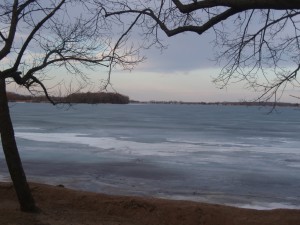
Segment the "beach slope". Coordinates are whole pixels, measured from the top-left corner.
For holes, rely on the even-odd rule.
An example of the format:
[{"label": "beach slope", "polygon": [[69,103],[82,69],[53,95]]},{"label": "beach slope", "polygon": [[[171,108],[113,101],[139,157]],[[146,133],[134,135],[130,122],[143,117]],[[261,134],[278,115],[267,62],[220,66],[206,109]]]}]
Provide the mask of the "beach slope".
[{"label": "beach slope", "polygon": [[3,225],[101,225],[276,225],[300,225],[300,210],[292,210],[282,209],[265,211],[261,210],[257,210],[243,209],[225,206],[184,201],[165,200],[150,198],[114,196],[72,190],[62,187],[57,187],[41,184],[31,183],[30,185],[37,204],[40,210],[37,214],[24,213],[20,212],[13,187],[10,183],[0,183],[0,224]]}]

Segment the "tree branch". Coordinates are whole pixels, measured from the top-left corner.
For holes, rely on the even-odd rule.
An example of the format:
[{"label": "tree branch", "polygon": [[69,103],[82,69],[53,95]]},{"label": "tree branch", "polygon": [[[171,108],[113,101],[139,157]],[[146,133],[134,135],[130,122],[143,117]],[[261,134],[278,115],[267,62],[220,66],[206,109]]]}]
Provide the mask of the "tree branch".
[{"label": "tree branch", "polygon": [[56,105],[57,103],[53,101],[54,100],[50,97],[46,87],[44,85],[39,79],[34,76],[29,77],[32,79],[32,83],[31,81],[30,84],[27,86],[25,86],[29,89],[32,84],[37,83],[42,88],[45,95],[47,99],[51,104]]},{"label": "tree branch", "polygon": [[173,29],[169,29],[165,23],[159,19],[151,9],[146,9],[141,11],[137,10],[128,10],[113,12],[107,12],[105,16],[108,17],[114,15],[118,15],[125,14],[129,13],[142,14],[146,15],[152,18],[160,27],[166,34],[166,35],[170,37],[184,32],[194,32],[200,35],[220,22],[227,19],[227,18],[240,12],[239,10],[233,9],[229,9],[218,15],[214,17],[213,17],[208,21],[202,25],[200,26],[193,25],[179,26]]},{"label": "tree branch", "polygon": [[17,70],[23,56],[29,44],[38,30],[43,26],[45,22],[49,20],[55,13],[55,12],[61,8],[61,7],[65,2],[65,0],[61,0],[61,2],[48,14],[35,26],[27,38],[22,47],[14,64],[13,69],[16,70]]},{"label": "tree branch", "polygon": [[3,34],[1,33],[3,32],[0,32],[0,36],[4,42],[7,42],[7,38],[5,38]]},{"label": "tree branch", "polygon": [[194,1],[194,3],[184,4],[179,0],[172,0],[172,1],[180,11],[182,13],[192,13],[190,12],[196,11],[200,9],[218,7],[226,7],[238,9],[244,11],[244,10],[253,9],[272,9],[279,10],[296,9],[300,9],[300,1],[294,0],[212,0]]},{"label": "tree branch", "polygon": [[0,60],[1,60],[8,55],[11,49],[15,35],[18,21],[18,9],[17,11],[18,4],[18,0],[14,0],[14,1],[12,9],[12,13],[10,27],[8,36],[6,39],[4,47],[0,50]]}]

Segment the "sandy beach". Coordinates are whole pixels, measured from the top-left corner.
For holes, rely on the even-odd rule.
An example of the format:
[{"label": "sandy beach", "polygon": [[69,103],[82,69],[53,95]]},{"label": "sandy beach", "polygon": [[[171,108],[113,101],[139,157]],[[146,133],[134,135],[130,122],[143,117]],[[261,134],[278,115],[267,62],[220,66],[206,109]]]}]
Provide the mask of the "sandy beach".
[{"label": "sandy beach", "polygon": [[300,225],[300,210],[289,210],[285,209],[269,210],[270,211],[244,209],[225,206],[185,201],[165,200],[161,199],[121,196],[115,196],[72,190],[66,188],[33,183],[30,184],[33,194],[40,211],[39,213],[33,214],[20,212],[18,203],[11,183],[0,183],[0,224],[3,225],[165,225],[251,225]]}]

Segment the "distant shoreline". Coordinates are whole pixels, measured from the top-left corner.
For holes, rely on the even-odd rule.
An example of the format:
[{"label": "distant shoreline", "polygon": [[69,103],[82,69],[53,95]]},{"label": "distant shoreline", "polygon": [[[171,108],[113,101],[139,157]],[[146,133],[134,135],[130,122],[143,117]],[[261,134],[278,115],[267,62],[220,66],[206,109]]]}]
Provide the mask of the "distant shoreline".
[{"label": "distant shoreline", "polygon": [[44,103],[49,102],[49,98],[54,102],[56,103],[60,103],[71,104],[76,103],[97,104],[101,103],[120,104],[128,104],[129,102],[129,97],[118,93],[106,92],[89,92],[73,93],[69,95],[62,97],[57,97],[53,96],[47,98],[46,96],[42,95],[38,96],[26,95],[22,95],[15,93],[11,92],[7,92],[7,97],[9,102],[17,102],[40,103]]},{"label": "distant shoreline", "polygon": [[131,100],[130,103],[133,104],[168,104],[173,105],[171,104],[180,105],[216,105],[235,106],[263,106],[278,107],[276,106],[283,107],[300,107],[300,104],[298,103],[275,102],[229,102],[194,102],[174,101],[137,101]]},{"label": "distant shoreline", "polygon": [[[83,104],[151,104],[186,105],[214,105],[237,106],[244,106],[281,107],[300,107],[300,103],[276,102],[266,102],[250,101],[230,102],[226,101],[220,102],[206,102],[202,101],[200,102],[178,101],[159,101],[155,100],[147,101],[142,101],[132,100],[127,96],[117,93],[110,93],[104,92],[94,93],[88,92],[86,93],[76,93],[69,95],[65,97],[52,97],[52,101],[53,100],[58,103]],[[50,103],[45,96],[36,96],[22,95],[11,92],[7,92],[8,100],[10,102],[38,103]]]},{"label": "distant shoreline", "polygon": [[[156,105],[160,105],[158,104],[165,105],[212,105],[233,106],[245,106],[250,107],[254,106],[267,107],[294,107],[299,108],[300,104],[296,103],[291,103],[279,102],[273,103],[275,102],[190,102],[164,101],[130,101],[127,103],[118,103],[102,102],[96,103],[76,102],[77,103],[71,102],[60,102],[58,103],[65,104],[126,104],[135,104]],[[9,100],[9,102],[14,103],[51,103],[48,101],[40,101],[20,100]]]}]

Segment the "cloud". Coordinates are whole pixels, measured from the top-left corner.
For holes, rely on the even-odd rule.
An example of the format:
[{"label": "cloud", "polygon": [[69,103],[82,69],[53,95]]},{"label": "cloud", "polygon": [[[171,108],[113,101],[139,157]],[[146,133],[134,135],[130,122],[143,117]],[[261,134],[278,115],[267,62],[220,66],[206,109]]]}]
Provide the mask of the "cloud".
[{"label": "cloud", "polygon": [[183,73],[188,73],[195,70],[200,69],[204,69],[216,67],[215,63],[213,60],[213,44],[211,43],[212,37],[208,34],[201,36],[189,33],[190,34],[184,34],[178,35],[174,37],[164,39],[164,44],[166,42],[167,48],[162,51],[154,47],[148,50],[144,51],[145,55],[147,58],[144,63],[143,63],[137,67],[137,70],[146,71],[168,73],[174,73],[178,72]]}]

